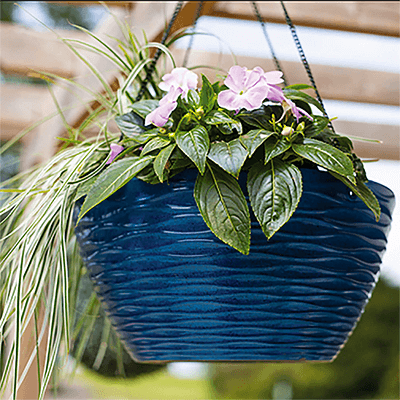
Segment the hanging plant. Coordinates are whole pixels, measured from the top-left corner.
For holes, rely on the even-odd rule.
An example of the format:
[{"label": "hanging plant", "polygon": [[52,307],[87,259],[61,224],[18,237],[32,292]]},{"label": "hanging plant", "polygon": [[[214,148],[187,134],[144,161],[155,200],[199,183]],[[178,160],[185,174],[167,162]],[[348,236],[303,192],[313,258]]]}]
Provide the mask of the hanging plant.
[{"label": "hanging plant", "polygon": [[[0,331],[11,347],[0,384],[3,390],[10,379],[15,397],[20,383],[19,373],[30,366],[20,365],[21,339],[31,320],[35,320],[36,349],[47,334],[46,362],[42,372],[39,399],[43,397],[57,359],[68,354],[71,345],[83,352],[75,340],[91,330],[100,305],[133,359],[143,362],[162,362],[178,360],[249,361],[255,360],[332,361],[354,327],[375,284],[395,200],[389,189],[368,181],[361,160],[354,154],[351,139],[335,133],[321,103],[304,91],[315,88],[306,84],[284,85],[281,71],[265,72],[259,67],[232,66],[224,78],[212,84],[206,76],[176,65],[163,39],[161,43],[148,43],[141,47],[127,27],[128,42],[120,43],[123,55],[109,51],[109,46],[96,36],[97,41],[108,50],[96,50],[121,68],[121,87],[114,93],[96,72],[106,91],[96,96],[101,108],[93,111],[49,161],[4,183],[14,185],[7,201],[0,210],[2,233],[0,260],[1,304]],[[87,306],[88,318],[75,316],[78,287],[87,267],[98,298]],[[154,70],[157,58],[164,53],[174,64],[169,71]],[[90,125],[98,127],[98,137],[84,138],[85,128]],[[151,45],[159,50],[153,60],[146,55]],[[119,129],[114,133],[107,126],[114,119]],[[362,238],[353,229],[368,226]],[[43,314],[44,323],[38,324],[38,316]],[[317,214],[323,216],[320,222],[313,219]],[[81,251],[85,268],[78,260]],[[34,349],[29,363],[36,358]]]}]

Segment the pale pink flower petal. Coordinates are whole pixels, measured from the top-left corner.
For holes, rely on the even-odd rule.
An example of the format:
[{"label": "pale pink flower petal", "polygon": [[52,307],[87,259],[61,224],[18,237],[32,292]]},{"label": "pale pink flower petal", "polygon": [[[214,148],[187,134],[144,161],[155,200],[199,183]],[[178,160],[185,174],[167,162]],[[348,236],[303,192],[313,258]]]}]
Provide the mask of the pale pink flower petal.
[{"label": "pale pink flower petal", "polygon": [[162,79],[164,81],[159,84],[160,89],[165,91],[169,91],[173,87],[182,89],[183,97],[187,97],[186,96],[190,89],[197,89],[198,77],[194,72],[182,67],[180,67],[172,70],[170,74],[165,74]]},{"label": "pale pink flower petal", "polygon": [[111,164],[118,155],[119,154],[124,150],[124,147],[120,145],[114,143],[110,145],[111,150],[109,156],[108,160],[107,160],[106,164]]},{"label": "pale pink flower petal", "polygon": [[171,87],[169,92],[159,101],[159,107],[158,107],[146,116],[145,121],[145,126],[152,124],[157,125],[155,126],[161,127],[165,125],[169,118],[170,114],[174,111],[177,106],[177,101],[176,101],[183,91],[182,88]]},{"label": "pale pink flower petal", "polygon": [[268,84],[274,85],[278,84],[283,83],[283,79],[281,78],[283,75],[284,74],[280,71],[269,71],[271,72],[267,72],[263,75],[265,79]]},{"label": "pale pink flower petal", "polygon": [[[296,118],[296,121],[299,122],[299,120],[302,116],[301,113],[309,119],[312,120],[314,119],[304,110],[296,106],[294,102],[289,99],[288,100],[285,96],[284,100],[283,105],[282,103],[285,113],[284,111],[284,115],[289,107]],[[282,119],[283,115],[281,118]]]},{"label": "pale pink flower petal", "polygon": [[156,126],[160,127],[164,126],[167,122],[172,111],[174,111],[177,106],[177,102],[167,102],[154,110],[146,116],[145,123],[146,126],[152,124],[156,125]]}]

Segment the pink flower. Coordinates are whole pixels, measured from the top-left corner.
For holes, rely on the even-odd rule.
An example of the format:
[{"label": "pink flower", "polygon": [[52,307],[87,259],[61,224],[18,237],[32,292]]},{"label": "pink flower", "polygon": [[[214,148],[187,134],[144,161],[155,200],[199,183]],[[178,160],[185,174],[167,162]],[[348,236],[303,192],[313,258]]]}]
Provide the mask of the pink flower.
[{"label": "pink flower", "polygon": [[198,76],[193,72],[183,67],[179,67],[172,70],[170,74],[165,74],[162,78],[163,82],[159,84],[160,89],[166,91],[170,91],[172,87],[182,89],[182,94],[185,99],[190,89],[196,89],[198,81]]},{"label": "pink flower", "polygon": [[109,159],[107,160],[106,164],[111,164],[118,155],[119,154],[124,150],[124,147],[120,145],[112,143],[110,146],[111,150],[109,155]]},{"label": "pink flower", "polygon": [[302,117],[301,113],[309,119],[312,120],[314,119],[304,110],[296,106],[294,102],[284,97],[284,101],[283,99],[282,105],[284,109],[284,113],[281,118],[282,119],[288,109],[290,108],[293,114],[296,118],[298,124],[300,118]]},{"label": "pink flower", "polygon": [[220,92],[218,96],[218,104],[222,107],[229,110],[237,110],[244,108],[248,110],[252,110],[260,107],[268,92],[268,88],[264,83],[262,79],[264,73],[256,69],[249,71],[246,67],[234,66],[230,68],[230,69],[227,77],[224,82],[229,89]]},{"label": "pink flower", "polygon": [[165,125],[169,118],[170,114],[174,111],[177,106],[177,99],[184,91],[180,88],[171,87],[170,91],[159,101],[159,107],[158,107],[146,116],[145,121],[146,126],[151,124],[151,123],[159,127],[161,127]]},{"label": "pink flower", "polygon": [[262,106],[263,101],[267,98],[274,101],[283,101],[282,89],[275,85],[284,82],[281,78],[283,72],[273,71],[265,73],[261,67],[256,67],[252,70],[248,70],[246,67],[234,66],[230,68],[227,78],[223,81],[229,89],[220,92],[218,96],[218,104],[227,109],[237,111],[242,108],[249,110],[257,109]]}]

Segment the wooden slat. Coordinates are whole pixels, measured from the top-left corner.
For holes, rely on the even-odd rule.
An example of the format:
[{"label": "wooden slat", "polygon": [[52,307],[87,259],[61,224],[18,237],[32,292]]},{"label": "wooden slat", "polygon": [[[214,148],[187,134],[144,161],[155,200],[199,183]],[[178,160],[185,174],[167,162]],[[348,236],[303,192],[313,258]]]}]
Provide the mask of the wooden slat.
[{"label": "wooden slat", "polygon": [[46,87],[28,85],[2,84],[0,87],[1,98],[0,117],[0,140],[10,140],[23,130],[27,128],[45,116],[43,105],[51,100],[50,94]]},{"label": "wooden slat", "polygon": [[[7,101],[2,100],[0,111],[0,138],[3,140],[9,140],[22,130],[34,123],[45,115],[50,111],[43,109],[47,103],[52,100],[46,88],[21,85],[9,85],[2,85],[2,99],[7,99]],[[355,151],[361,158],[400,159],[400,127],[389,125],[362,123],[349,121],[335,120],[334,125],[335,129],[338,133],[374,139],[381,140],[381,144],[361,142],[354,141]],[[116,124],[111,123],[109,127],[111,131],[117,132]],[[29,133],[25,140],[29,141],[32,136]]]},{"label": "wooden slat", "polygon": [[[374,34],[399,37],[400,33],[399,23],[400,19],[400,9],[398,1],[320,1],[285,1],[285,5],[291,18],[296,25]],[[252,6],[250,1],[218,1],[214,9],[206,15],[237,19],[256,20]],[[283,12],[279,1],[259,1],[257,4],[265,21],[280,23],[285,23]],[[92,5],[96,3],[92,1],[51,1],[51,3],[82,5]],[[105,3],[111,6],[127,7],[136,2],[129,1],[106,1]]]},{"label": "wooden slat", "polygon": [[383,143],[362,142],[353,140],[354,148],[355,153],[361,158],[368,159],[383,159],[400,160],[400,126],[398,126],[379,124],[363,123],[351,121],[338,120],[333,123],[336,133],[352,136],[356,136],[371,139],[379,140]]},{"label": "wooden slat", "polygon": [[[38,32],[16,24],[1,22],[0,27],[1,43],[0,64],[0,68],[3,73],[12,74],[26,75],[35,70],[52,73],[64,77],[71,77],[75,75],[76,71],[76,67],[79,60],[75,54],[61,41],[57,38],[55,34],[47,32]],[[87,40],[88,36],[82,32],[67,30],[56,30],[61,37],[72,39]]]},{"label": "wooden slat", "polygon": [[[381,72],[332,66],[313,64],[311,68],[319,91],[323,98],[336,100],[391,105],[399,105],[400,90],[399,85],[400,74],[385,72]],[[230,54],[220,54],[192,49],[188,66],[204,65],[218,67],[226,72],[235,62]],[[301,62],[281,61],[281,65],[290,84],[301,83],[309,83],[309,79]],[[274,65],[271,59],[242,56],[236,56],[238,64],[251,69],[256,66],[262,67],[265,71],[274,70]],[[181,65],[184,58],[185,50],[181,49],[174,49],[173,52],[177,65]],[[218,73],[207,67],[195,70],[199,73],[205,73],[214,82]]]},{"label": "wooden slat", "polygon": [[[400,37],[400,9],[398,1],[340,1],[285,1],[284,3],[290,17],[295,25],[338,30],[373,34],[397,37]],[[238,1],[232,2],[218,1],[213,10],[213,16],[236,19],[257,20],[252,7],[251,2]],[[265,22],[285,23],[284,14],[279,1],[263,1],[257,3],[259,9]]]}]

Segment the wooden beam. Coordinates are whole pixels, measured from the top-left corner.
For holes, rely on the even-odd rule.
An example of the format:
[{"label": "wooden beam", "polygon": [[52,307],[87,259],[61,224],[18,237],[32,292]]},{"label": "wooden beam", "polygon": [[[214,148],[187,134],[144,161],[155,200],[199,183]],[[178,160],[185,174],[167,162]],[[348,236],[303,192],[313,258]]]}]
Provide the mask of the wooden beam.
[{"label": "wooden beam", "polygon": [[[14,85],[8,84],[2,86],[2,101],[0,111],[0,139],[4,140],[8,140],[12,138],[22,130],[30,126],[41,118],[46,115],[46,105],[52,100],[47,88],[22,85]],[[359,136],[364,138],[382,140],[381,144],[354,141],[355,151],[361,158],[400,159],[400,126],[364,123],[350,121],[336,120],[334,123],[335,130],[339,133],[347,135]],[[24,141],[28,143],[35,137],[35,133],[26,135]],[[112,122],[108,128],[114,132],[118,132],[116,125]]]},{"label": "wooden beam", "polygon": [[[400,90],[399,83],[400,75],[395,73],[373,71],[315,64],[310,67],[322,98],[335,100],[392,105],[399,105]],[[221,69],[226,73],[234,63],[233,57],[229,54],[221,54],[197,50],[191,50],[188,67],[199,65],[216,67]],[[290,84],[301,83],[309,83],[308,76],[301,62],[281,61],[281,65]],[[256,66],[260,66],[266,71],[275,69],[272,59],[243,56],[236,56],[237,63],[250,69]],[[199,74],[203,73],[208,76],[211,81],[215,82],[218,73],[210,68],[202,68],[194,70]],[[174,48],[173,53],[177,65],[181,65],[184,58],[185,50]]]},{"label": "wooden beam", "polygon": [[[398,1],[286,1],[285,6],[292,21],[297,26],[304,26],[327,29],[382,35],[387,36],[400,37],[400,9]],[[250,1],[218,1],[213,10],[212,16],[236,19],[257,20]],[[283,10],[279,1],[263,1],[257,3],[264,22],[285,23]]]},{"label": "wooden beam", "polygon": [[380,143],[373,143],[353,140],[354,147],[354,151],[361,159],[383,159],[400,160],[400,126],[354,122],[354,121],[335,120],[333,124],[337,133],[345,135],[363,137],[363,138],[379,140],[382,142]]},{"label": "wooden beam", "polygon": [[[285,6],[295,25],[348,31],[400,37],[400,10],[398,1],[285,1]],[[236,19],[257,20],[250,1],[218,1],[213,9],[203,14],[220,17]],[[263,1],[256,2],[265,22],[285,23],[284,15],[279,1]],[[93,1],[50,1],[50,3],[69,4],[83,6],[88,6],[98,3]],[[104,1],[108,6],[125,7],[130,6],[137,2],[127,1]],[[206,1],[204,5],[210,2]]]},{"label": "wooden beam", "polygon": [[[48,32],[40,32],[29,29],[17,24],[2,22],[0,24],[1,45],[0,62],[0,68],[3,73],[10,74],[27,75],[34,71],[41,71],[55,74],[60,76],[69,78],[75,75],[77,71],[77,64],[80,62],[78,58],[54,33]],[[88,35],[78,31],[64,30],[56,30],[60,37],[71,39],[88,40]]]},{"label": "wooden beam", "polygon": [[6,141],[12,139],[19,133],[44,117],[45,113],[43,106],[51,100],[50,94],[46,87],[35,85],[2,84],[0,87],[1,98],[0,117],[0,139]]}]

